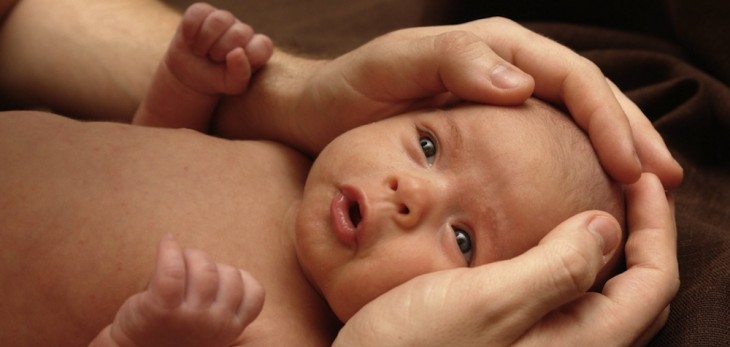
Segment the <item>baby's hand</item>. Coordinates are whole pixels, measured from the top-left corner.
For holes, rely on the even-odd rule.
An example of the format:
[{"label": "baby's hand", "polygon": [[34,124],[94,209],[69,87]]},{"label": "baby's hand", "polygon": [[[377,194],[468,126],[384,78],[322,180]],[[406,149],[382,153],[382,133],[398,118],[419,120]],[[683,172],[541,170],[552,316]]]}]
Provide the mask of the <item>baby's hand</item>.
[{"label": "baby's hand", "polygon": [[181,23],[168,51],[165,61],[170,72],[187,87],[204,94],[237,94],[246,90],[251,75],[268,61],[273,52],[273,45],[270,39],[264,35],[255,33],[251,27],[235,18],[230,12],[217,9],[206,3],[196,3],[187,8]]},{"label": "baby's hand", "polygon": [[121,346],[227,346],[234,341],[261,311],[264,298],[263,288],[251,275],[231,266],[216,263],[205,253],[199,250],[181,249],[177,242],[170,237],[166,237],[160,243],[156,269],[148,289],[131,297],[124,304],[118,313],[111,328],[112,338]]}]

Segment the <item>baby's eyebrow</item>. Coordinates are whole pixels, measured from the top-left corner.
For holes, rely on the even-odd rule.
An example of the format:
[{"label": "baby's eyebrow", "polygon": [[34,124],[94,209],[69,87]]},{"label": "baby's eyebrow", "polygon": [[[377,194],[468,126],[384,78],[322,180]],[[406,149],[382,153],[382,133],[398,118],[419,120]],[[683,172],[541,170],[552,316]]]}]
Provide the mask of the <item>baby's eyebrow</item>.
[{"label": "baby's eyebrow", "polygon": [[449,133],[448,140],[450,144],[452,150],[459,152],[463,149],[464,145],[463,139],[460,128],[457,122],[450,116],[446,115],[444,118],[445,122],[446,122]]}]

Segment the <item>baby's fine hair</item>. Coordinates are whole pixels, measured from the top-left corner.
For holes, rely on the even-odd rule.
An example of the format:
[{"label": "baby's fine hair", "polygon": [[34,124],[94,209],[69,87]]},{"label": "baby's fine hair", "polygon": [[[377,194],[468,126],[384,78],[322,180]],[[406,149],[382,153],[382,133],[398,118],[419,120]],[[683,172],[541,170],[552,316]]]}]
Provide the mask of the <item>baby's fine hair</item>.
[{"label": "baby's fine hair", "polygon": [[621,225],[625,226],[625,204],[622,186],[610,178],[601,165],[588,137],[567,114],[546,103],[537,102],[536,112],[543,113],[535,117],[536,121],[546,121],[552,124],[546,128],[554,134],[550,138],[554,145],[554,161],[555,169],[563,172],[561,183],[566,193],[565,198],[565,203],[572,204],[576,212],[591,210],[601,210],[609,213],[615,217]]}]

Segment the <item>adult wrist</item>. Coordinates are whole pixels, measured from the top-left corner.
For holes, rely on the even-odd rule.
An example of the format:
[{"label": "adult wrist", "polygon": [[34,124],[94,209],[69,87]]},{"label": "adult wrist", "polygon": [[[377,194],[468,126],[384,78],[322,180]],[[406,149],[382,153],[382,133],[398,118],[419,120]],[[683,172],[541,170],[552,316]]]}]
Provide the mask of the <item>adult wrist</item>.
[{"label": "adult wrist", "polygon": [[299,125],[304,121],[300,118],[305,116],[297,107],[301,102],[306,82],[325,62],[293,56],[280,50],[276,50],[269,62],[258,72],[253,76],[248,88],[242,95],[223,97],[213,117],[211,124],[211,133],[227,138],[246,139],[261,139],[279,141],[298,148],[304,145],[303,135],[299,131]]}]

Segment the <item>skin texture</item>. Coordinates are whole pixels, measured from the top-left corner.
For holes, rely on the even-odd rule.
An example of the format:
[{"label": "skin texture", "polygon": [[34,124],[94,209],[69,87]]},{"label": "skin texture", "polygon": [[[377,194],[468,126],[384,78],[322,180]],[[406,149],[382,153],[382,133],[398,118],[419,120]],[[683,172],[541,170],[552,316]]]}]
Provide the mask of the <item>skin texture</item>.
[{"label": "skin texture", "polygon": [[[259,115],[271,121],[259,122],[244,121],[243,124],[305,124],[314,128],[335,129],[335,134],[352,126],[347,118],[343,124],[337,116],[344,114],[352,115],[355,125],[363,120],[370,121],[373,116],[387,117],[395,111],[424,104],[420,102],[413,102],[413,98],[426,100],[435,93],[441,100],[441,93],[448,90],[461,97],[470,98],[464,91],[475,90],[481,91],[476,101],[499,102],[503,100],[519,100],[521,94],[524,99],[530,94],[531,83],[521,84],[511,89],[495,88],[490,78],[471,80],[462,77],[489,75],[496,70],[495,66],[512,63],[518,68],[524,69],[538,80],[537,91],[539,95],[558,102],[565,101],[582,126],[592,134],[596,133],[600,136],[590,136],[593,143],[603,154],[612,151],[618,155],[602,156],[602,162],[617,179],[629,181],[636,177],[636,172],[640,169],[632,159],[630,148],[635,144],[645,170],[656,172],[665,186],[676,186],[681,179],[681,170],[672,160],[658,136],[643,116],[622,94],[614,92],[619,103],[628,116],[633,135],[629,133],[611,98],[601,98],[608,89],[601,73],[588,62],[553,42],[525,32],[522,27],[503,19],[488,19],[456,27],[426,28],[408,30],[384,37],[354,54],[345,57],[335,62],[313,62],[281,54],[276,55],[272,65],[251,88],[250,97],[236,98],[232,105],[262,112],[243,112],[249,114]],[[70,0],[63,3],[45,0],[24,0],[7,19],[0,34],[0,70],[4,71],[0,80],[4,93],[19,102],[41,103],[54,106],[58,110],[63,110],[95,119],[109,119],[128,120],[142,97],[152,71],[172,33],[180,16],[153,1],[112,1],[101,3],[84,0]],[[22,217],[8,223],[21,223],[3,231],[5,244],[10,249],[7,253],[8,260],[3,271],[11,271],[13,278],[18,278],[20,283],[33,283],[22,287],[35,289],[21,293],[8,289],[9,296],[21,294],[15,298],[15,303],[21,307],[26,303],[42,306],[43,310],[30,312],[26,309],[9,308],[5,326],[16,328],[9,331],[18,332],[29,326],[46,326],[48,336],[60,336],[54,333],[66,334],[64,338],[52,338],[44,343],[72,342],[89,330],[87,325],[80,324],[75,326],[69,321],[64,327],[57,323],[70,318],[53,319],[54,312],[73,312],[78,321],[103,314],[119,304],[119,299],[130,293],[130,283],[138,283],[131,292],[140,290],[146,281],[139,271],[152,267],[143,255],[151,253],[134,246],[111,251],[108,247],[100,247],[101,252],[85,249],[88,253],[78,255],[78,245],[86,243],[96,235],[74,231],[73,226],[96,226],[116,237],[115,241],[125,240],[139,246],[146,237],[162,237],[156,232],[173,231],[186,235],[183,241],[190,242],[193,234],[191,229],[196,223],[187,216],[173,214],[163,219],[171,225],[150,232],[150,224],[143,221],[150,211],[157,211],[160,206],[169,206],[168,211],[176,211],[175,207],[180,207],[180,211],[189,211],[181,201],[171,199],[162,191],[156,191],[162,193],[154,203],[146,202],[144,193],[135,200],[140,205],[128,211],[129,205],[120,210],[113,208],[113,212],[95,209],[99,218],[112,217],[115,212],[138,213],[144,223],[136,225],[143,230],[127,230],[123,232],[115,226],[99,222],[96,217],[61,227],[56,223],[69,216],[60,213],[46,226],[45,234],[57,243],[40,242],[44,237],[35,238],[36,243],[25,243],[38,234],[47,221],[24,224]],[[639,332],[624,335],[629,342],[644,332],[650,336],[652,331],[656,331],[666,317],[664,310],[674,287],[671,262],[655,264],[645,257],[641,261],[634,262],[632,266],[654,266],[653,270],[663,270],[669,276],[655,276],[657,271],[647,273],[637,281],[653,291],[651,307],[639,312],[624,310],[635,313],[621,320],[625,325],[613,329],[597,328],[595,332],[606,331],[624,331]],[[100,154],[91,155],[83,151],[83,145],[91,145],[97,150],[107,149],[106,155],[122,153],[132,154],[136,152],[119,149],[136,142],[124,140],[115,148],[99,146],[98,139],[116,138],[117,131],[101,126],[91,136],[78,141],[79,135],[86,132],[68,123],[48,121],[48,126],[34,126],[45,122],[36,122],[40,117],[31,116],[25,125],[47,135],[76,135],[66,138],[77,144],[66,149],[76,150],[84,154],[79,156],[99,164],[98,168],[115,170],[107,164],[108,159]],[[366,91],[382,90],[382,85],[395,75],[385,75],[375,79],[362,77],[367,75],[355,73],[369,66],[380,67],[374,71],[390,71],[387,67],[399,68],[388,63],[401,61],[397,59],[386,59],[392,45],[403,47],[404,42],[409,49],[398,52],[405,53],[405,57],[427,57],[414,63],[413,59],[408,59],[410,72],[404,76],[416,77],[411,84],[406,83],[400,93],[393,94],[384,99]],[[42,278],[43,283],[65,283],[74,278],[85,298],[92,298],[88,303],[95,303],[94,311],[85,311],[84,303],[59,293],[45,292],[51,296],[37,295],[50,287],[37,285],[40,279],[32,274],[19,275],[11,270],[20,267],[12,259],[21,258],[11,246],[19,246],[19,249],[54,250],[40,256],[34,263],[23,265],[42,273],[54,274]],[[124,254],[134,256],[136,263],[124,265],[127,273],[115,282],[109,282],[108,296],[117,299],[110,301],[94,297],[93,291],[100,287],[94,282],[95,275],[85,278],[77,276],[78,269],[84,268],[83,264],[99,265],[97,270],[104,270],[108,273],[117,273],[120,266],[118,259],[125,259]],[[292,138],[299,148],[313,149],[332,138],[313,138],[309,134],[273,125],[274,133],[261,135],[282,139]],[[45,147],[38,149],[52,155],[45,157],[43,153],[28,154],[11,145],[5,153],[12,153],[9,160],[19,153],[30,158],[42,158],[56,168],[69,169],[73,172],[84,166],[79,162],[71,160],[67,163],[59,163],[48,158],[64,158],[63,152],[55,152]],[[167,177],[171,184],[179,188],[186,187],[184,181],[170,179],[172,171],[163,176],[164,170],[144,168],[139,169],[146,174],[144,179],[114,181],[124,186],[124,182],[132,183],[126,187],[136,187],[147,179],[158,177]],[[327,322],[326,318],[311,318],[301,322],[278,322],[282,324],[294,323],[286,327],[295,335],[307,336],[311,328],[297,329],[297,324],[302,328],[301,323]],[[194,238],[196,245],[201,244],[221,255],[223,261],[230,261],[224,247],[211,247],[210,241]],[[19,165],[10,175],[21,173],[20,177],[35,177],[40,174],[33,170],[32,166]],[[5,136],[22,144],[35,146],[36,142],[21,141],[33,138],[22,133]],[[630,308],[650,293],[634,296],[640,300],[615,301],[618,307]],[[557,60],[534,59],[534,54],[539,53],[543,57],[545,51],[555,49]],[[351,109],[343,109],[327,100],[347,100],[352,96]],[[602,305],[577,305],[583,309],[576,312],[601,312]],[[94,175],[107,172],[91,170],[77,178],[81,181],[93,181]],[[199,160],[224,173],[228,167],[205,161],[194,155],[186,159]],[[663,195],[648,194],[654,203],[651,207],[662,207]],[[62,203],[51,198],[38,211],[54,210],[50,206],[57,206]],[[668,235],[672,232],[670,225],[663,222],[652,226]],[[17,230],[28,230],[28,239],[8,237]],[[48,179],[48,185],[36,186],[37,191],[54,187],[55,177],[42,177]],[[641,217],[650,213],[648,207],[636,206],[632,209]],[[334,88],[343,76],[355,77],[346,80],[345,86],[351,86],[355,88]],[[261,324],[254,324],[249,333],[264,336]],[[444,52],[460,52],[450,64],[441,60],[452,56]],[[104,200],[101,195],[92,195],[82,199],[69,201]],[[163,156],[160,152],[151,151],[151,158],[170,158],[170,152]],[[561,241],[567,244],[574,244],[581,239],[574,236]],[[59,53],[52,62],[46,58],[49,50]],[[272,310],[265,308],[262,316],[264,321],[270,318]],[[297,113],[286,112],[280,105],[296,107]],[[391,304],[380,307],[381,313],[399,306]],[[666,243],[656,243],[662,246],[661,255],[672,248]],[[64,267],[57,263],[57,259],[63,259],[71,272],[63,271]],[[555,308],[553,299],[544,299],[545,307]],[[12,186],[10,191],[22,193],[24,185]],[[631,248],[633,255],[645,255],[639,247]],[[606,129],[613,129],[612,135],[599,135]],[[172,168],[188,170],[189,166],[177,166],[173,163]],[[76,72],[82,66],[86,74],[79,76]],[[324,90],[336,91],[332,95],[318,93]],[[36,202],[25,201],[28,207],[38,206]],[[139,220],[133,218],[126,226],[131,227]],[[627,280],[623,277],[615,282],[626,285]],[[642,224],[633,224],[637,231],[646,226]],[[43,267],[44,261],[50,260],[50,269]],[[615,151],[613,145],[618,143],[623,150]],[[647,184],[643,184],[637,191],[645,192]],[[215,173],[215,169],[204,173],[207,177]],[[65,300],[60,302],[47,301],[51,298]],[[119,22],[108,22],[107,18],[116,18]],[[459,69],[441,69],[447,66],[455,66]],[[27,317],[26,324],[16,318]],[[219,221],[230,220],[223,216],[219,215]],[[268,272],[259,270],[262,279]],[[520,319],[521,322],[534,322],[530,319]],[[147,186],[150,194],[157,190]],[[57,231],[64,242],[58,242]],[[583,224],[570,224],[580,229]],[[644,239],[639,238],[639,244],[648,242]],[[76,196],[71,191],[67,191],[69,197]],[[591,277],[589,272],[583,273],[579,275]],[[41,42],[51,44],[47,46],[37,45]],[[533,69],[537,62],[541,70]],[[240,111],[227,115],[241,115]],[[164,145],[167,141],[161,141],[156,145]],[[647,199],[633,199],[646,203]],[[344,329],[349,333],[358,329]],[[463,58],[486,57],[471,60]],[[111,220],[124,220],[117,216]],[[374,337],[387,337],[386,333]],[[161,140],[174,138],[162,136]],[[455,34],[452,30],[464,30]],[[444,85],[441,81],[453,81]],[[444,277],[441,283],[449,283]],[[568,318],[562,322],[574,322]],[[223,107],[223,112],[232,109]],[[99,18],[105,18],[104,22],[99,22]],[[140,236],[140,232],[151,233]],[[191,137],[182,136],[185,141]],[[522,81],[532,81],[528,77]],[[541,94],[547,91],[554,94]],[[319,98],[328,95],[332,98]],[[116,194],[117,190],[107,191]],[[579,337],[586,335],[570,334]],[[606,298],[616,299],[613,295]],[[46,320],[51,324],[42,324]],[[20,332],[15,337],[24,335]],[[12,324],[23,324],[19,327]]]},{"label": "skin texture", "polygon": [[[309,276],[328,300],[340,319],[347,320],[365,304],[388,290],[421,274],[459,267],[480,265],[515,257],[537,244],[550,230],[568,217],[582,211],[596,209],[610,210],[623,219],[621,189],[603,173],[586,137],[564,116],[543,104],[533,101],[520,108],[489,108],[469,106],[446,111],[434,111],[395,117],[355,129],[340,136],[321,152],[309,174],[297,227],[298,254]],[[340,194],[346,195],[348,203],[338,208],[354,229],[355,241],[339,238],[331,203]],[[470,246],[461,253],[455,235],[469,239]],[[350,209],[354,206],[362,219],[355,228]],[[424,151],[422,140],[437,147],[436,153]],[[604,198],[590,202],[589,191]],[[554,141],[554,137],[568,137],[570,141]]]},{"label": "skin texture", "polygon": [[[627,270],[609,280],[600,292],[586,292],[596,272],[605,264],[606,250],[601,253],[592,230],[601,225],[603,231],[617,231],[618,226],[604,219],[606,215],[591,211],[573,216],[555,228],[534,248],[516,258],[475,268],[464,268],[422,275],[389,292],[367,305],[352,318],[340,332],[334,346],[362,345],[429,346],[453,345],[542,346],[546,344],[640,346],[645,345],[664,323],[668,317],[667,301],[676,294],[679,284],[676,256],[676,233],[674,229],[673,198],[667,197],[658,177],[645,173],[640,180],[627,188],[628,224],[629,232],[626,247]],[[419,328],[429,334],[410,334]],[[435,309],[439,310],[438,317],[428,313]],[[648,290],[653,292],[652,297],[643,297]],[[550,279],[538,274],[551,273]],[[642,305],[628,305],[631,301]]]},{"label": "skin texture", "polygon": [[[215,139],[194,132],[97,123],[79,123],[58,117],[32,114],[2,116],[3,141],[0,159],[7,169],[0,178],[4,210],[0,227],[4,259],[3,276],[14,278],[13,284],[0,288],[12,304],[2,322],[16,332],[17,343],[44,343],[54,339],[77,344],[93,337],[103,329],[82,322],[112,322],[115,312],[129,296],[146,288],[154,259],[154,244],[170,233],[184,246],[191,245],[215,257],[216,261],[247,270],[266,290],[266,301],[258,318],[233,343],[243,345],[266,345],[307,341],[316,344],[329,344],[338,330],[330,309],[318,294],[324,294],[334,307],[343,298],[327,281],[319,279],[306,260],[320,261],[319,254],[306,255],[303,250],[322,246],[316,239],[303,244],[299,233],[306,230],[297,215],[305,216],[311,209],[329,211],[332,197],[322,201],[303,198],[304,183],[311,164],[304,156],[272,142],[233,142]],[[466,264],[454,241],[454,233],[428,233],[423,229],[410,234],[411,239],[372,238],[375,259],[391,260],[398,244],[408,239],[413,250],[432,251],[435,245],[441,253],[429,254],[429,259],[440,264],[438,269],[462,267]],[[508,234],[494,241],[479,237],[490,233],[474,228],[484,234],[475,235],[475,258],[478,263],[497,260],[481,249],[500,249],[504,258],[535,244],[551,227],[543,227],[511,239]],[[379,266],[372,283],[388,283],[372,292],[359,285],[352,293],[363,297],[377,295],[412,277],[437,268],[418,268],[417,258],[407,258],[401,265],[410,272],[394,275],[389,264]],[[412,149],[392,151],[405,153],[412,175],[426,169],[419,146],[418,130],[410,124],[398,143]],[[381,132],[402,132],[403,125],[420,118],[436,130],[438,111],[417,115],[403,116],[372,125]],[[339,168],[343,176],[353,172],[340,164],[346,157],[325,152],[317,162],[324,167]],[[343,135],[347,143],[371,145],[372,133],[367,129]],[[44,334],[17,334],[28,320],[51,325]],[[429,221],[470,215],[470,205],[455,205],[465,210],[445,215],[436,213]],[[506,194],[502,205],[493,207],[508,218],[511,204],[520,203]],[[467,121],[490,116],[486,114],[470,114],[467,107],[461,117],[455,109],[450,116]],[[475,146],[471,150],[489,150],[485,141],[469,145],[470,133],[463,128],[464,146]],[[351,274],[374,269],[368,262],[351,261]],[[329,250],[334,260],[351,251],[341,245]],[[575,212],[551,210],[550,215],[556,222]],[[433,164],[445,163],[448,141]],[[419,207],[409,200],[403,200],[416,216]],[[31,260],[20,255],[28,250],[38,255]],[[388,212],[384,202],[371,210]],[[393,226],[394,220],[384,216],[384,226]],[[331,270],[332,279],[343,274],[336,269]],[[45,273],[41,287],[35,274]],[[290,334],[274,334],[285,326]],[[501,118],[512,121],[518,120],[507,113]],[[405,190],[410,186],[403,180],[398,189]],[[23,311],[25,320],[11,320]],[[383,171],[371,164],[372,174]],[[76,319],[60,320],[59,313]],[[433,207],[447,207],[452,206],[444,202]],[[392,166],[392,174],[404,173]],[[335,141],[332,151],[342,147]],[[66,206],[55,210],[48,206]],[[320,220],[311,220],[316,227]],[[301,262],[308,273],[302,272]]]}]

